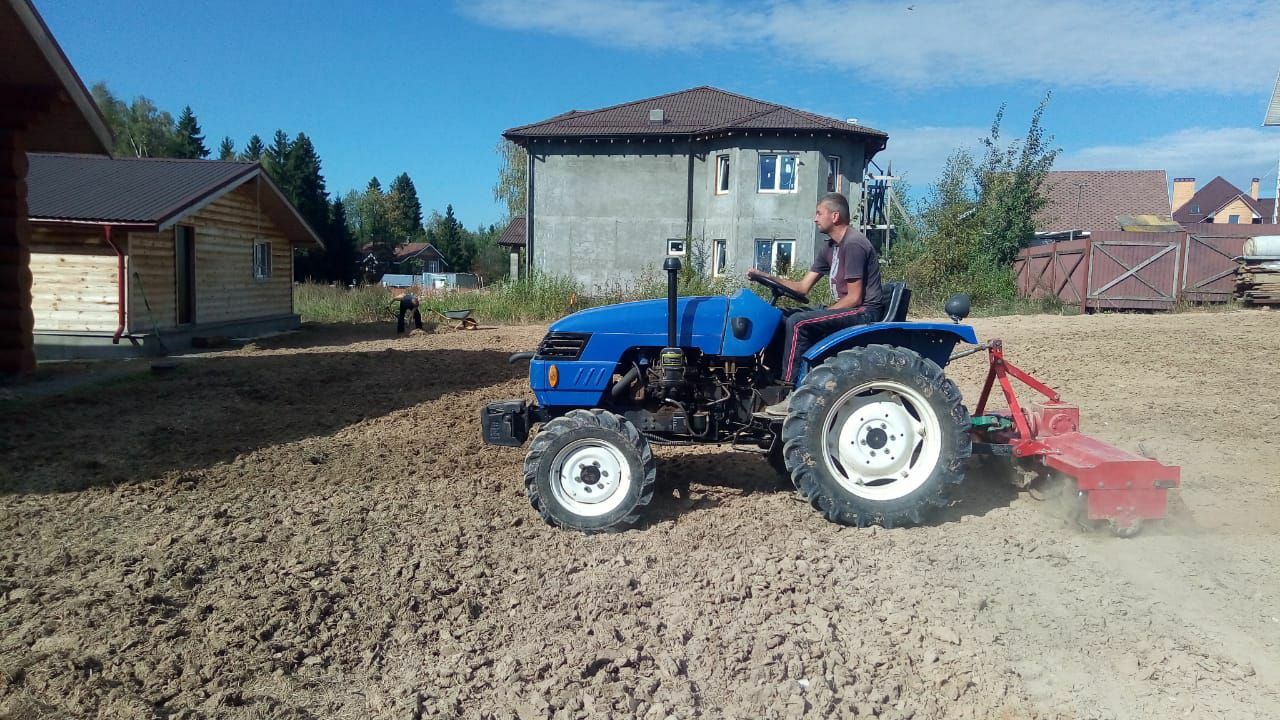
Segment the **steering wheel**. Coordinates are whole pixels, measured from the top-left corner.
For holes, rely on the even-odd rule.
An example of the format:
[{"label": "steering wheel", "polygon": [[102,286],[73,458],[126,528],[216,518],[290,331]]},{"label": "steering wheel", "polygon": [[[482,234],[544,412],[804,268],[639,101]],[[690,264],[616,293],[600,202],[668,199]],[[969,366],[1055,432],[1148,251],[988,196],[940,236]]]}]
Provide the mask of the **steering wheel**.
[{"label": "steering wheel", "polygon": [[806,305],[810,302],[808,296],[795,291],[777,282],[768,276],[762,275],[754,275],[751,279],[771,290],[773,294],[773,301],[775,305],[780,296],[784,296]]}]

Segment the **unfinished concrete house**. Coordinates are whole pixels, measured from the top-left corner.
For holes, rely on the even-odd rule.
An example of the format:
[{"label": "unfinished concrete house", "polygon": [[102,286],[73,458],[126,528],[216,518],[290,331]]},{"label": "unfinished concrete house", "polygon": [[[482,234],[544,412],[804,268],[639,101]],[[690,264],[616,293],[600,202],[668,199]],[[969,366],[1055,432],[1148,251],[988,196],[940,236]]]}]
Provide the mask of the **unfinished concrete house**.
[{"label": "unfinished concrete house", "polygon": [[534,270],[574,277],[589,290],[630,284],[658,268],[667,255],[681,256],[714,276],[743,273],[750,266],[777,272],[810,264],[820,240],[812,222],[816,202],[825,192],[842,192],[857,206],[862,190],[864,166],[887,144],[887,134],[871,128],[737,95],[708,86],[590,111],[570,111],[544,121],[510,129],[503,135],[528,151],[528,203],[524,226],[526,253]]}]

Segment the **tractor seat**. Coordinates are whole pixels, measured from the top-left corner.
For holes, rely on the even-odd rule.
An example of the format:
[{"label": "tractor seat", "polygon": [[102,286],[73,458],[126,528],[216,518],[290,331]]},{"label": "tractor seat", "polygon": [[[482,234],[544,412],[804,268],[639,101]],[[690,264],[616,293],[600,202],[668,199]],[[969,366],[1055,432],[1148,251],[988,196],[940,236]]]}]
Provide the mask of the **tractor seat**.
[{"label": "tractor seat", "polygon": [[911,290],[904,282],[891,282],[883,285],[882,292],[887,299],[884,306],[884,311],[881,322],[906,322],[911,295]]}]

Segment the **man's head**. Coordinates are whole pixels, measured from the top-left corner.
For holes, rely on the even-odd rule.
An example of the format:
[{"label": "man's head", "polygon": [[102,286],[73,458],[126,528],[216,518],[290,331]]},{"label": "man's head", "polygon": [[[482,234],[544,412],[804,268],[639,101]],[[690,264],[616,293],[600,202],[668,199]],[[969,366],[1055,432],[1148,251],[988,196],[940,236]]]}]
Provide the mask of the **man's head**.
[{"label": "man's head", "polygon": [[823,196],[817,204],[814,221],[818,231],[829,235],[832,229],[841,225],[848,225],[850,221],[850,208],[847,200],[844,195],[832,192]]}]

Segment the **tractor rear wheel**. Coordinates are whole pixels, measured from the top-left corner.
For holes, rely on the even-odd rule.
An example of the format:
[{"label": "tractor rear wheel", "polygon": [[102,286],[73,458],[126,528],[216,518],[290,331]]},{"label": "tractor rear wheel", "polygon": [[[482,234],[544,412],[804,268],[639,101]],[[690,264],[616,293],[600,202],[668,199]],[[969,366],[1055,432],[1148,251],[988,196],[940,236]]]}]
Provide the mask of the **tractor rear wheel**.
[{"label": "tractor rear wheel", "polygon": [[635,523],[652,498],[656,484],[656,461],[647,441],[629,421],[603,409],[572,411],[545,424],[534,438],[524,464],[525,487],[531,504],[548,524],[591,533],[621,529]]},{"label": "tractor rear wheel", "polygon": [[830,521],[862,527],[874,523],[885,527],[920,522],[931,509],[948,505],[950,488],[962,482],[970,453],[969,416],[956,385],[946,378],[937,364],[908,349],[884,345],[845,350],[811,371],[792,395],[789,414],[783,425],[784,453],[787,468],[801,494]]}]

